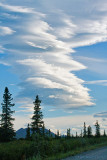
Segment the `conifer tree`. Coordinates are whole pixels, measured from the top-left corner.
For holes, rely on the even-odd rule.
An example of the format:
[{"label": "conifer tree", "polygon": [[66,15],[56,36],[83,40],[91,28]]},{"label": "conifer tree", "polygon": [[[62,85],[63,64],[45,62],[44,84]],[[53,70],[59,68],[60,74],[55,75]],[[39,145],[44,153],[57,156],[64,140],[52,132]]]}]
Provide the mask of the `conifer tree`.
[{"label": "conifer tree", "polygon": [[100,125],[99,125],[97,120],[95,124],[96,130],[95,136],[97,137],[100,137]]},{"label": "conifer tree", "polygon": [[67,130],[67,138],[70,138],[71,134],[70,132],[70,128],[68,129]]},{"label": "conifer tree", "polygon": [[81,132],[80,137],[83,137],[83,134],[81,129]]},{"label": "conifer tree", "polygon": [[89,138],[92,137],[92,130],[91,126],[88,126],[87,131],[87,135]]},{"label": "conifer tree", "polygon": [[51,136],[51,130],[49,128],[49,134],[48,132],[50,138]]},{"label": "conifer tree", "polygon": [[45,125],[43,121],[42,131],[42,135],[45,136]]},{"label": "conifer tree", "polygon": [[26,139],[28,139],[29,141],[30,137],[30,128],[29,123],[26,130]]},{"label": "conifer tree", "polygon": [[60,137],[59,130],[57,130],[57,138],[59,138]]},{"label": "conifer tree", "polygon": [[84,122],[83,135],[83,137],[86,137],[87,133],[86,130],[86,126],[85,122]]},{"label": "conifer tree", "polygon": [[77,131],[76,133],[76,139],[78,136]]},{"label": "conifer tree", "polygon": [[38,95],[37,94],[35,101],[33,102],[34,104],[34,112],[32,118],[31,126],[32,128],[31,127],[33,134],[36,133],[41,134],[41,130],[43,125],[43,120],[42,122],[43,116],[43,114],[42,114],[40,106],[41,100],[40,100]]},{"label": "conifer tree", "polygon": [[106,133],[104,128],[104,132],[103,136],[106,137]]},{"label": "conifer tree", "polygon": [[12,118],[12,114],[15,112],[11,110],[11,106],[12,107],[16,104],[14,104],[10,102],[14,99],[10,97],[13,95],[11,94],[10,93],[7,87],[6,86],[4,91],[3,98],[3,103],[1,104],[2,106],[1,122],[1,132],[2,130],[0,137],[3,139],[1,140],[6,142],[9,141],[13,139],[15,135],[15,132],[13,126],[13,121],[16,119]]}]

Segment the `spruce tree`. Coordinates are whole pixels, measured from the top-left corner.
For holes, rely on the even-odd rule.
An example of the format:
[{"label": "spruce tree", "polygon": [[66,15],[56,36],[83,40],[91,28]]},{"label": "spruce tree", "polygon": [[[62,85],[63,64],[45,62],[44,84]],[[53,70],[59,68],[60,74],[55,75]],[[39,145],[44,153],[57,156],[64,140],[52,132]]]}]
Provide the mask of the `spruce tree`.
[{"label": "spruce tree", "polygon": [[83,137],[83,134],[81,129],[81,132],[80,137]]},{"label": "spruce tree", "polygon": [[77,131],[76,133],[76,139],[78,136]]},{"label": "spruce tree", "polygon": [[103,136],[106,137],[106,133],[104,129],[104,133]]},{"label": "spruce tree", "polygon": [[71,128],[67,129],[67,138],[70,138],[71,136],[70,129]]},{"label": "spruce tree", "polygon": [[43,121],[42,131],[42,135],[45,136],[45,125]]},{"label": "spruce tree", "polygon": [[43,120],[42,122],[43,117],[43,114],[42,114],[40,106],[41,100],[40,100],[38,95],[37,94],[35,101],[33,102],[34,104],[34,112],[32,118],[31,127],[33,134],[36,133],[41,134],[41,130],[43,126]]},{"label": "spruce tree", "polygon": [[97,120],[95,124],[96,130],[95,136],[97,137],[100,137],[100,125],[99,125]]},{"label": "spruce tree", "polygon": [[51,132],[49,128],[49,137],[51,137]]},{"label": "spruce tree", "polygon": [[86,126],[85,122],[84,122],[83,135],[83,137],[86,137],[87,133],[86,130]]},{"label": "spruce tree", "polygon": [[30,137],[30,128],[29,123],[26,130],[26,139],[28,139],[29,141]]},{"label": "spruce tree", "polygon": [[88,126],[87,131],[87,135],[89,138],[92,137],[92,130],[91,126]]},{"label": "spruce tree", "polygon": [[7,87],[6,86],[4,91],[3,98],[3,103],[1,104],[2,106],[1,122],[1,131],[2,131],[0,135],[1,139],[6,142],[12,140],[14,138],[15,134],[15,132],[13,128],[13,121],[16,119],[12,118],[12,114],[15,112],[11,110],[11,106],[12,107],[16,104],[14,104],[10,102],[14,99],[10,97],[13,95],[11,94],[10,93]]},{"label": "spruce tree", "polygon": [[57,131],[56,138],[60,138],[60,134],[58,129]]}]

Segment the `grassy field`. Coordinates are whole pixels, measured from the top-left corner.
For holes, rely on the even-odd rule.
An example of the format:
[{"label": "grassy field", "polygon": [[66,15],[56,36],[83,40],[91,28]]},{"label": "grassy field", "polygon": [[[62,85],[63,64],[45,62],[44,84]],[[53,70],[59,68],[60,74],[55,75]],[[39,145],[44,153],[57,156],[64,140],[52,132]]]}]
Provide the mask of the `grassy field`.
[{"label": "grassy field", "polygon": [[0,143],[0,160],[26,160],[24,159],[31,160],[55,160],[70,156],[70,155],[74,155],[81,152],[99,147],[106,145],[107,145],[107,137],[102,137],[98,138],[92,137],[94,138],[72,138],[68,139],[62,138],[61,139],[47,138],[48,139],[40,138],[32,141],[22,140],[17,140],[12,142],[4,143]]}]

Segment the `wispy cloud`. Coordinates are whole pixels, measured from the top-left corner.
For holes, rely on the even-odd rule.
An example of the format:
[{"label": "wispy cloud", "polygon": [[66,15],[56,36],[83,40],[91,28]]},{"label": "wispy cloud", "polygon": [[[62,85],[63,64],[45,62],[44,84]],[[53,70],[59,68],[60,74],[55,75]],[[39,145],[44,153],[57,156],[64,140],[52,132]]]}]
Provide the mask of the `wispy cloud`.
[{"label": "wispy cloud", "polygon": [[14,12],[25,13],[36,13],[40,15],[45,16],[43,14],[39,14],[39,12],[35,12],[35,9],[33,8],[26,7],[22,6],[10,5],[2,3],[0,3],[0,7],[2,7],[7,10]]},{"label": "wispy cloud", "polygon": [[100,59],[102,58],[98,59],[100,58],[95,58],[82,56],[76,56],[74,57],[80,60],[84,60],[88,62],[93,62],[102,63],[107,62],[107,59]]},{"label": "wispy cloud", "polygon": [[107,111],[105,111],[103,112],[97,113],[93,116],[96,117],[107,118]]},{"label": "wispy cloud", "polygon": [[15,31],[8,27],[2,26],[0,26],[0,34],[1,36],[10,35],[14,33]]},{"label": "wispy cloud", "polygon": [[1,60],[0,59],[0,64],[7,66],[10,66],[10,64]]},{"label": "wispy cloud", "polygon": [[54,109],[50,109],[49,112],[54,112],[56,110]]},{"label": "wispy cloud", "polygon": [[93,81],[88,81],[84,83],[86,84],[94,84],[98,85],[107,86],[107,80],[97,80]]},{"label": "wispy cloud", "polygon": [[107,59],[105,58],[106,59],[98,58],[91,57],[79,56],[74,56],[74,60],[75,59],[80,62],[84,64],[86,67],[87,65],[87,69],[93,72],[96,72],[98,74],[106,75],[107,63]]}]

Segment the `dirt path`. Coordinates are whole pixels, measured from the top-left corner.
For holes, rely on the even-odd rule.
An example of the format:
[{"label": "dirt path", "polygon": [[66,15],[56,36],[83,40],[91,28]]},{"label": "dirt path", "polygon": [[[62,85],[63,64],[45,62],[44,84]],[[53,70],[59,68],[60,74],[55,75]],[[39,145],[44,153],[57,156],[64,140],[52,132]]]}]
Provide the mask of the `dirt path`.
[{"label": "dirt path", "polygon": [[89,151],[79,154],[78,155],[69,157],[65,159],[61,159],[64,160],[107,160],[107,146],[105,147],[104,147],[97,149]]}]

